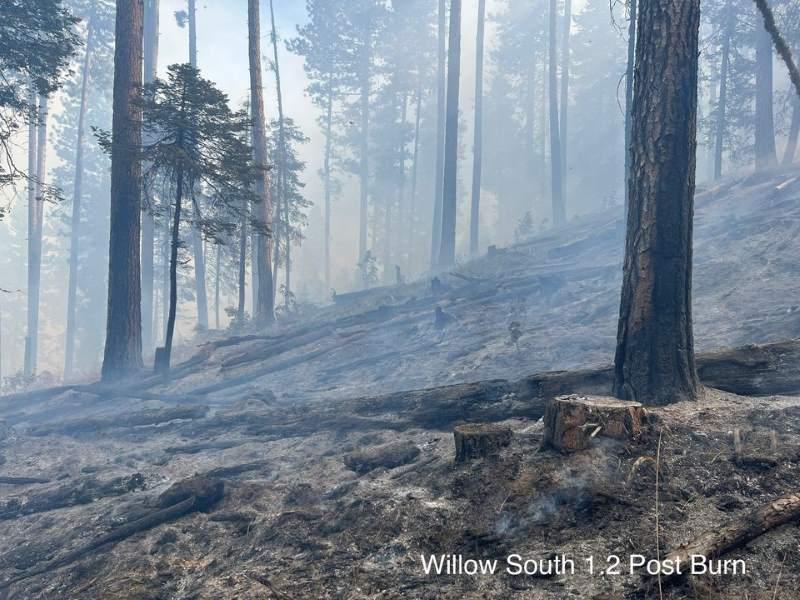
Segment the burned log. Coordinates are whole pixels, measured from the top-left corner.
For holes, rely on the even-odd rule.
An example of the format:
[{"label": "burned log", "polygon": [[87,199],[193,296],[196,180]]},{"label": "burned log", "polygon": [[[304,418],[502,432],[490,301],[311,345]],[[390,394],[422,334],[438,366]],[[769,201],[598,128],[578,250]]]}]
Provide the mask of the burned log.
[{"label": "burned log", "polygon": [[640,403],[632,401],[624,401],[606,397],[569,395],[555,398],[549,403],[545,412],[543,447],[550,447],[565,452],[572,452],[587,449],[595,437],[602,437],[633,441],[640,437],[645,416],[644,409]]},{"label": "burned log", "polygon": [[472,459],[485,458],[498,454],[500,450],[510,444],[512,437],[512,432],[510,428],[492,424],[465,424],[454,427],[455,457],[455,462],[465,462]]},{"label": "burned log", "polygon": [[177,420],[201,419],[207,415],[208,406],[178,406],[160,409],[155,409],[104,416],[65,420],[59,423],[32,427],[28,433],[34,436],[43,436],[53,434],[65,434],[70,435],[82,433],[104,431],[109,429],[128,428],[156,425]]},{"label": "burned log", "polygon": [[778,498],[752,511],[744,516],[708,530],[695,539],[679,547],[668,555],[663,562],[668,565],[684,564],[683,575],[688,571],[687,565],[691,565],[693,560],[704,560],[715,559],[780,526],[800,519],[800,492],[794,492]]},{"label": "burned log", "polygon": [[413,442],[393,442],[350,452],[343,457],[343,461],[348,468],[359,474],[363,474],[379,468],[391,469],[408,464],[416,460],[420,453],[420,449]]}]

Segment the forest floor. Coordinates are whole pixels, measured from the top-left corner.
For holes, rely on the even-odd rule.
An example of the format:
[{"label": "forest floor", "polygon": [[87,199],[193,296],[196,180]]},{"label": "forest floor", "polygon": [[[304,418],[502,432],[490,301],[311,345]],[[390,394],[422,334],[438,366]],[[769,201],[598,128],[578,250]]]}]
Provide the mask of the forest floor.
[{"label": "forest floor", "polygon": [[[613,353],[623,225],[609,213],[576,220],[563,231],[540,236],[459,267],[440,277],[441,290],[425,281],[339,297],[333,305],[300,314],[268,334],[211,337],[185,355],[169,380],[148,376],[121,386],[80,385],[0,398],[0,567],[0,593],[12,598],[152,599],[287,598],[659,598],[657,582],[626,569],[632,553],[652,558],[800,486],[800,381],[795,344],[745,349],[724,364],[748,374],[744,385],[733,370],[719,370],[720,355],[703,354],[700,375],[709,386],[699,401],[650,410],[646,434],[636,443],[599,442],[587,451],[566,456],[541,448],[543,402],[559,392],[608,393],[608,369],[569,371],[608,363]],[[796,277],[800,252],[800,171],[730,179],[697,195],[695,301],[697,348],[706,350],[800,338]],[[800,548],[795,524],[771,531],[724,557],[745,560],[746,574],[663,581],[663,598],[800,598]],[[502,422],[514,431],[512,443],[497,457],[455,464],[452,425],[467,420]],[[205,507],[145,525],[170,485],[199,474],[225,483],[223,498]],[[446,553],[500,561],[496,575],[426,575],[419,556]],[[575,560],[575,572],[544,577],[504,575],[507,555],[541,559],[564,554]],[[133,534],[71,557],[74,550],[133,524]],[[621,574],[600,574],[612,555],[621,558]],[[745,449],[759,459],[743,460],[733,450],[736,430]],[[436,327],[435,307],[444,310],[444,326]],[[570,372],[532,376],[556,368]]]}]

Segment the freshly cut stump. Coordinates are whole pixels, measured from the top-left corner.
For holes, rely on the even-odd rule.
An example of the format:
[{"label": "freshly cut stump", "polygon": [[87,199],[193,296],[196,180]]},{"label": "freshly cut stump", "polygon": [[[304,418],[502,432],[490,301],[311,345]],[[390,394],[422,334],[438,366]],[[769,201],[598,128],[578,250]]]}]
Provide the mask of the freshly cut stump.
[{"label": "freshly cut stump", "polygon": [[509,445],[512,437],[512,429],[493,424],[465,424],[454,427],[454,437],[456,454],[455,458],[456,462],[463,462],[473,459],[487,457],[498,453],[500,449]]},{"label": "freshly cut stump", "polygon": [[568,395],[554,398],[547,406],[544,417],[544,437],[542,445],[551,447],[564,452],[574,452],[588,448],[595,437],[604,437],[622,440],[636,440],[640,435],[645,413],[643,406],[637,402],[620,400],[608,397]]}]

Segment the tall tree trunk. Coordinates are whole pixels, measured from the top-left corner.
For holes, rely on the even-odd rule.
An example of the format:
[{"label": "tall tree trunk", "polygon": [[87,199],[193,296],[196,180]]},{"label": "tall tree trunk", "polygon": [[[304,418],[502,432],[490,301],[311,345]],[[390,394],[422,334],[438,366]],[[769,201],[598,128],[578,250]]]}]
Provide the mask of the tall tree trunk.
[{"label": "tall tree trunk", "polygon": [[249,207],[245,206],[243,211],[241,225],[239,244],[238,281],[238,292],[237,319],[240,326],[244,321],[246,294],[246,273],[248,226]]},{"label": "tall tree trunk", "polygon": [[142,188],[141,162],[135,154],[142,141],[141,89],[142,85],[143,49],[143,0],[117,0],[114,69],[110,231],[107,329],[102,374],[103,380],[110,381],[142,368],[140,247],[140,223]]},{"label": "tall tree trunk", "polygon": [[434,197],[434,209],[432,225],[431,268],[438,264],[438,255],[441,243],[442,209],[444,178],[444,174],[446,103],[446,37],[447,33],[446,14],[446,5],[445,0],[439,0],[438,13],[438,50],[437,93],[436,166]]},{"label": "tall tree trunk", "polygon": [[[28,129],[28,178],[27,185],[28,207],[28,228],[27,232],[28,246],[27,250],[28,256],[27,274],[28,290],[32,290],[33,274],[31,258],[34,254],[34,243],[36,236],[38,218],[36,196],[37,137],[38,101],[32,80],[30,84],[31,88],[28,98],[30,109]],[[30,377],[33,373],[31,358],[32,343],[31,336],[33,315],[34,311],[32,303],[33,299],[29,291],[27,295],[27,322],[24,349],[24,361],[23,372],[26,377]]]},{"label": "tall tree trunk", "polygon": [[285,308],[289,309],[289,298],[291,286],[291,246],[290,213],[288,202],[286,171],[288,167],[282,91],[276,27],[273,0],[270,0],[271,37],[276,85],[278,109],[278,149],[280,156],[281,165],[278,172],[279,179],[278,186],[280,197],[279,201],[283,209],[283,225],[285,261]]},{"label": "tall tree trunk", "polygon": [[[197,324],[200,329],[208,329],[208,306],[206,282],[206,273],[203,238],[199,228],[202,221],[202,210],[201,205],[196,195],[196,190],[192,190],[192,207],[195,224],[191,230],[191,238],[195,276],[195,294],[197,313]],[[196,0],[188,0],[189,52],[190,64],[193,68],[198,68],[196,9]]]},{"label": "tall tree trunk", "polygon": [[631,149],[632,127],[632,114],[631,116],[634,84],[634,72],[637,18],[637,6],[638,0],[628,0],[629,12],[629,18],[627,52],[626,77],[625,104],[625,117],[624,122],[625,132],[624,179],[624,188],[625,194],[624,198],[625,214],[627,214],[627,207],[631,169]]},{"label": "tall tree trunk", "polygon": [[[359,216],[359,260],[364,266],[361,274],[363,287],[367,287],[369,283],[366,271],[366,263],[365,258],[367,250],[367,245],[369,182],[369,133],[370,117],[369,112],[371,88],[371,39],[365,41],[363,53],[361,57],[360,76],[360,108],[361,114],[359,164],[360,195]],[[372,34],[368,31],[370,38]]]},{"label": "tall tree trunk", "polygon": [[449,32],[446,126],[445,131],[445,155],[442,212],[442,230],[438,264],[440,268],[446,268],[455,264],[456,217],[457,209],[457,181],[459,96],[461,40],[461,0],[451,0]]},{"label": "tall tree trunk", "polygon": [[[151,204],[153,199],[146,196],[144,210],[142,214],[142,253],[141,257],[142,321],[142,344],[144,353],[151,353],[153,348],[154,315],[155,243],[155,224]],[[159,19],[159,0],[145,0],[144,13],[144,84],[151,83],[157,76]]]},{"label": "tall tree trunk", "polygon": [[84,144],[86,114],[88,105],[88,84],[90,77],[90,70],[94,39],[93,19],[89,18],[87,25],[87,42],[82,70],[81,95],[77,129],[71,225],[69,269],[67,307],[64,378],[68,380],[72,375],[73,371],[76,328],[76,305],[78,270],[80,233]]},{"label": "tall tree trunk", "polygon": [[730,1],[726,5],[726,13],[722,44],[722,59],[720,77],[714,150],[714,180],[718,180],[722,175],[722,167],[725,133],[727,129],[727,103],[728,83],[730,67],[730,45],[735,16]]},{"label": "tall tree trunk", "polygon": [[273,234],[272,227],[272,218],[273,210],[267,168],[268,163],[266,129],[263,94],[260,41],[260,21],[259,0],[248,0],[249,68],[250,72],[251,104],[254,131],[253,132],[255,161],[260,170],[256,183],[256,194],[260,201],[254,207],[255,220],[263,231],[256,231],[253,250],[256,256],[258,288],[253,320],[262,325],[274,323],[274,285],[271,266]]},{"label": "tall tree trunk", "polygon": [[633,101],[632,175],[630,182],[626,249],[616,354],[614,392],[618,397],[655,405],[696,398],[698,384],[694,358],[691,305],[692,237],[696,158],[696,136],[700,0],[653,0],[640,5],[636,51],[636,82]]},{"label": "tall tree trunk", "polygon": [[[394,259],[395,266],[399,269],[407,249],[410,250],[408,244],[404,244],[402,238],[403,227],[407,220],[408,203],[406,201],[406,140],[404,135],[398,150],[398,161],[399,165],[398,172],[399,182],[397,196],[398,211],[396,225],[392,231],[392,252]],[[401,115],[400,122],[404,131],[408,117],[408,110],[409,92],[404,90],[402,101]]]},{"label": "tall tree trunk", "polygon": [[33,203],[29,208],[28,273],[28,315],[24,373],[28,376],[36,375],[38,362],[39,314],[43,227],[43,215],[46,172],[47,132],[48,110],[48,97],[41,95],[39,99],[38,117],[36,133],[35,170],[35,182]]},{"label": "tall tree trunk", "polygon": [[773,108],[773,65],[772,42],[769,34],[763,26],[759,23],[757,32],[756,49],[756,101],[755,124],[755,153],[756,169],[763,169],[777,165],[777,160]]},{"label": "tall tree trunk", "polygon": [[416,94],[415,124],[412,163],[410,201],[408,213],[408,223],[406,243],[408,244],[408,261],[406,264],[406,270],[410,273],[414,264],[416,245],[416,210],[418,167],[418,163],[420,140],[421,110],[422,106],[422,81],[420,77]]},{"label": "tall tree trunk", "polygon": [[562,191],[564,206],[567,202],[567,174],[568,170],[567,163],[567,130],[569,95],[570,63],[570,39],[572,18],[571,13],[571,0],[564,0],[564,17],[561,56],[560,109],[559,122],[560,127],[559,134],[561,153]]},{"label": "tall tree trunk", "polygon": [[170,227],[172,212],[171,203],[166,195],[162,201],[164,205],[164,211],[165,219],[163,224],[161,250],[162,260],[161,264],[162,272],[161,284],[162,288],[161,293],[162,302],[161,313],[161,326],[159,329],[162,343],[165,339],[165,335],[168,317],[169,277],[171,227]]},{"label": "tall tree trunk", "polygon": [[324,180],[325,209],[324,232],[324,273],[326,294],[331,288],[331,218],[332,176],[331,172],[332,166],[332,129],[333,107],[333,91],[329,80],[329,85],[326,102],[325,137]]},{"label": "tall tree trunk", "polygon": [[479,232],[482,165],[482,138],[483,122],[482,118],[483,90],[484,39],[485,35],[485,8],[486,0],[479,0],[478,9],[478,29],[477,33],[475,101],[473,156],[473,172],[470,223],[470,255],[474,257],[479,253]]},{"label": "tall tree trunk", "polygon": [[220,330],[220,288],[221,266],[221,244],[217,243],[216,247],[215,292],[215,329]]},{"label": "tall tree trunk", "polygon": [[551,163],[551,185],[553,225],[557,227],[563,225],[566,221],[566,213],[563,195],[562,155],[559,122],[557,60],[558,56],[556,26],[557,20],[557,0],[550,0],[549,13],[549,112]]},{"label": "tall tree trunk", "polygon": [[783,165],[787,166],[791,165],[794,161],[797,149],[798,141],[798,134],[800,134],[800,100],[797,96],[793,96],[792,101],[792,115],[789,133],[785,150],[782,161]]}]

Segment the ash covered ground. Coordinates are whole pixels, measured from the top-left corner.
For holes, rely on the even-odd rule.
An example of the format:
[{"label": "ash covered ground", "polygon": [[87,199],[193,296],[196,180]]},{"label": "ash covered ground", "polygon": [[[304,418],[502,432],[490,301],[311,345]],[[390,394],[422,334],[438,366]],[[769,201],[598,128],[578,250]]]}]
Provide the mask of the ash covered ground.
[{"label": "ash covered ground", "polygon": [[[573,556],[578,563],[637,553],[653,557],[797,488],[800,476],[800,383],[784,373],[796,366],[778,363],[774,370],[790,394],[769,393],[772,364],[754,376],[755,397],[707,389],[701,401],[650,410],[644,436],[635,444],[600,442],[587,451],[567,456],[540,448],[542,400],[554,391],[532,373],[606,365],[612,358],[620,283],[623,225],[614,213],[579,218],[569,226],[464,265],[439,277],[440,288],[429,280],[339,297],[333,305],[300,313],[274,331],[211,336],[186,349],[169,382],[152,376],[114,388],[90,384],[38,391],[0,399],[2,478],[19,478],[0,485],[0,580],[22,578],[4,591],[14,598],[485,598],[658,598],[657,581],[636,574],[590,575],[581,565],[574,574],[545,577],[425,575],[420,554],[459,554],[473,558]],[[800,336],[796,275],[800,242],[800,174],[786,172],[732,179],[697,194],[694,298],[697,347],[703,351],[788,340]],[[727,557],[747,561],[746,576],[690,577],[663,585],[663,598],[797,598],[800,551],[795,524],[763,534]],[[69,553],[160,511],[164,490],[197,474],[225,483],[222,498],[73,557]],[[452,425],[467,420],[502,422],[514,431],[513,442],[497,457],[455,464]],[[607,373],[602,370],[578,377],[582,391],[605,392]],[[734,453],[734,431],[754,460],[740,460]],[[576,380],[563,373],[559,390]],[[719,374],[707,382],[726,387]]]}]

